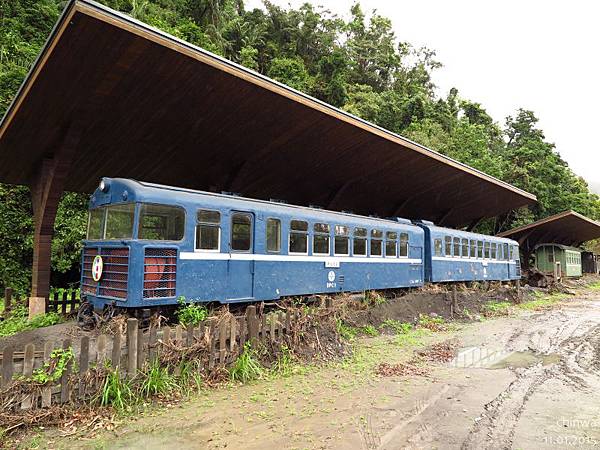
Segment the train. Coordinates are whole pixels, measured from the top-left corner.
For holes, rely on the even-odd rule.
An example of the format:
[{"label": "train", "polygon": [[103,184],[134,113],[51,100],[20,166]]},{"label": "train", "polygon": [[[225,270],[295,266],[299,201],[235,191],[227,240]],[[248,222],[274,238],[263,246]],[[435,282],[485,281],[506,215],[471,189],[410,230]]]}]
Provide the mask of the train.
[{"label": "train", "polygon": [[520,279],[519,247],[516,241],[437,226],[426,220],[414,221],[401,218],[380,218],[287,204],[283,202],[251,199],[233,194],[205,192],[120,178],[103,178],[90,199],[87,234],[83,244],[81,267],[81,295],[97,310],[112,307],[149,310],[174,306],[183,299],[187,302],[217,302],[222,303],[276,301],[285,298],[321,294],[421,287],[425,284],[482,281],[515,281]]}]

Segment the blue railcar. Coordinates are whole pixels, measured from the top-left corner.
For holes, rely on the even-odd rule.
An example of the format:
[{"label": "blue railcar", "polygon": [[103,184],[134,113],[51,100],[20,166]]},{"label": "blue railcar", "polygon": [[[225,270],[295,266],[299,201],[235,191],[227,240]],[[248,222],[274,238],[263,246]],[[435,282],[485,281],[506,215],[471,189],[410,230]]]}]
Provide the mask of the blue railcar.
[{"label": "blue railcar", "polygon": [[288,296],[422,286],[424,281],[424,230],[404,219],[387,220],[226,195],[195,191],[127,180],[104,178],[91,198],[88,231],[83,250],[81,286],[82,293],[97,308],[113,303],[120,307],[147,308],[176,304],[180,295],[189,301],[242,302],[279,299]]},{"label": "blue railcar", "polygon": [[434,283],[444,282],[499,281],[519,280],[521,278],[518,242],[509,239],[490,236],[435,226],[432,222],[422,221],[417,223],[425,232],[425,281]]}]

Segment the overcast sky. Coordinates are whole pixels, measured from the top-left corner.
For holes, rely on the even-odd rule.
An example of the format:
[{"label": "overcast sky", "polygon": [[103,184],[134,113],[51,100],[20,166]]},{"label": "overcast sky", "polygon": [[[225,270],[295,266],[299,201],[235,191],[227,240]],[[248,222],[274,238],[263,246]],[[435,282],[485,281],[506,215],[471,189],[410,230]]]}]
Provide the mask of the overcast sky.
[{"label": "overcast sky", "polygon": [[[600,147],[597,136],[600,126],[600,91],[598,87],[600,68],[598,48],[600,44],[600,3],[590,0],[555,1],[529,0],[505,0],[501,2],[456,0],[452,1],[444,0],[361,0],[361,4],[365,13],[377,8],[379,13],[391,19],[398,39],[436,50],[438,60],[445,65],[435,73],[434,80],[444,96],[451,87],[456,87],[462,97],[481,103],[497,122],[504,123],[505,116],[512,115],[520,107],[533,110],[538,117],[548,140],[555,143],[559,152],[576,173],[587,179],[596,192],[600,193]],[[322,6],[341,16],[347,17],[352,0],[310,0],[313,4]],[[305,2],[294,0],[270,0],[281,6],[297,6]],[[259,6],[261,0],[246,0],[247,8]]]}]

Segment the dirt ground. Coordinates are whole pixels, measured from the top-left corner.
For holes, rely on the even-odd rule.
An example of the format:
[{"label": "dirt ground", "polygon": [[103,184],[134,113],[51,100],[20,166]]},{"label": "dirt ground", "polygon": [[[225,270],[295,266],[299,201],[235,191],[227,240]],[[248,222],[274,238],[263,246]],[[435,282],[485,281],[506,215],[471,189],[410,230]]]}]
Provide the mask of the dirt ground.
[{"label": "dirt ground", "polygon": [[[454,448],[469,449],[592,448],[600,443],[600,291],[588,290],[566,300],[549,310],[538,312],[524,311],[514,315],[457,326],[446,332],[418,332],[405,336],[384,335],[357,339],[354,357],[323,367],[296,367],[296,374],[286,378],[264,380],[245,386],[229,386],[209,391],[178,406],[156,410],[136,418],[122,420],[115,430],[65,436],[65,430],[39,431],[27,444],[45,448],[174,449],[200,448],[289,449],[347,449]],[[417,350],[450,339],[459,341],[460,351],[451,363],[424,363],[428,376],[378,376],[373,369],[383,362],[391,364],[409,361]]]}]

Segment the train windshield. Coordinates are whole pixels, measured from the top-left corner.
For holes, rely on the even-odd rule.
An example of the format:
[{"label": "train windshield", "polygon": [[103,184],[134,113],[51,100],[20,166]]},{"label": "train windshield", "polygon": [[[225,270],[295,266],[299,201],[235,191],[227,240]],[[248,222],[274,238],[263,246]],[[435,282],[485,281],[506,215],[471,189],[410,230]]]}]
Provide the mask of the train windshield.
[{"label": "train windshield", "polygon": [[90,210],[89,217],[87,235],[87,240],[104,240],[131,239],[133,235],[135,206],[132,202],[131,204],[124,204],[105,206]]}]

